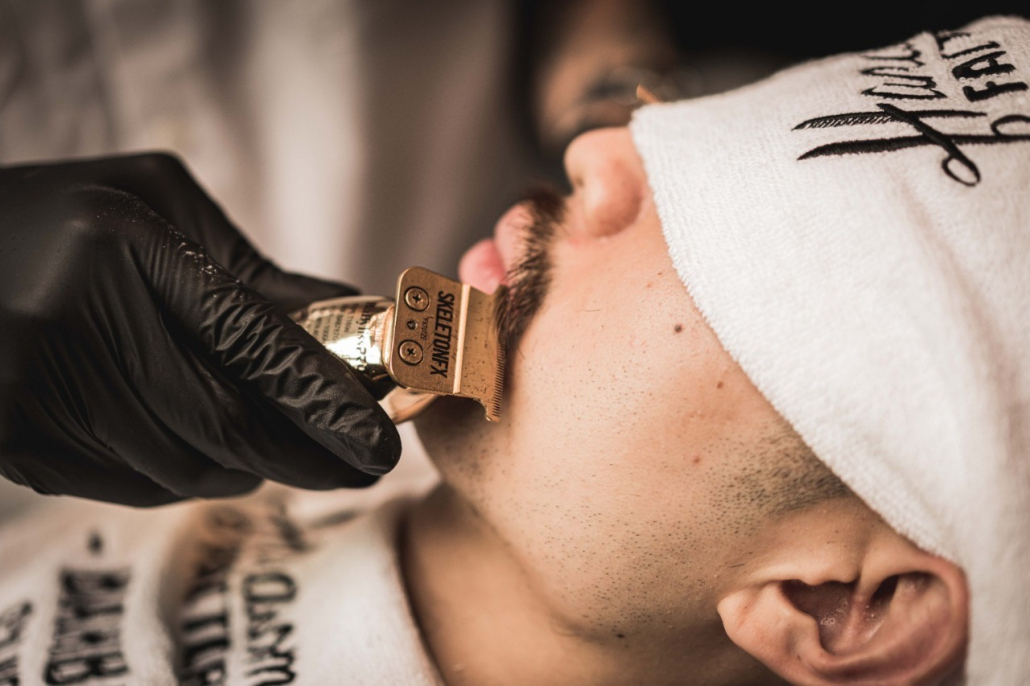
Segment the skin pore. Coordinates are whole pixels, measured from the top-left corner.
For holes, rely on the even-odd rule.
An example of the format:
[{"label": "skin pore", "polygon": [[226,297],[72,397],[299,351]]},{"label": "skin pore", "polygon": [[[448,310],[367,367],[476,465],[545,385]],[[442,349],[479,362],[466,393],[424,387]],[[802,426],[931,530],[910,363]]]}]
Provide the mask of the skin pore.
[{"label": "skin pore", "polygon": [[[514,293],[506,327],[510,340],[507,384],[501,422],[487,424],[478,406],[456,398],[440,399],[418,422],[420,437],[443,477],[442,485],[409,512],[401,542],[402,562],[412,604],[430,650],[448,684],[732,684],[781,683],[765,665],[739,646],[755,636],[747,614],[750,607],[778,609],[762,596],[752,603],[742,589],[760,591],[777,582],[768,572],[803,582],[776,592],[801,610],[803,629],[833,625],[841,607],[869,603],[879,588],[892,582],[863,577],[864,551],[906,544],[823,467],[727,354],[694,305],[671,262],[639,157],[625,128],[586,133],[570,145],[565,164],[574,191],[559,211],[540,203],[510,211],[498,226],[497,241]],[[864,612],[862,630],[844,636],[875,634],[875,612]],[[807,586],[832,590],[805,595]],[[527,228],[550,218],[550,228]]]}]

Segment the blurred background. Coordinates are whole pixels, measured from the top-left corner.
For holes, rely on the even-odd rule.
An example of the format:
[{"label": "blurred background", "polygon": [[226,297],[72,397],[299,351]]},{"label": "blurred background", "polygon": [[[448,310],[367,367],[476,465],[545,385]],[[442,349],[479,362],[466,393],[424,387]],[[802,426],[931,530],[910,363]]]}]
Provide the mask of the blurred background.
[{"label": "blurred background", "polygon": [[641,82],[664,99],[693,98],[740,86],[792,63],[829,54],[889,45],[922,30],[953,28],[987,14],[1028,14],[1025,0],[761,3],[622,0],[218,0],[0,0],[0,164],[160,149],[179,154],[208,191],[261,250],[287,268],[349,282],[368,292],[392,295],[397,274],[415,264],[453,275],[462,250],[491,232],[495,219],[536,179],[561,183],[561,152],[575,134],[593,127],[626,123],[636,104],[635,89]]},{"label": "blurred background", "polygon": [[949,28],[990,13],[1027,13],[1024,4],[1003,0],[870,3],[705,3],[634,0],[219,0],[0,0],[0,163],[158,149],[179,153],[208,191],[265,253],[289,268],[350,282],[366,291],[391,295],[400,270],[415,264],[453,275],[460,252],[491,231],[494,221],[533,179],[560,178],[560,151],[574,134],[593,126],[624,123],[635,103],[632,93],[640,81],[666,97],[696,97],[741,85],[790,63],[822,55],[889,44],[924,29]]}]

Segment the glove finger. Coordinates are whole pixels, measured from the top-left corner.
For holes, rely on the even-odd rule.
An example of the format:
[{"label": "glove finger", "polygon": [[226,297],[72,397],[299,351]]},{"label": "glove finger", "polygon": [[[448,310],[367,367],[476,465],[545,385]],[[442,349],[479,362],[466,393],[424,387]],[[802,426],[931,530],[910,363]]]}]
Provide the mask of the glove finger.
[{"label": "glove finger", "polygon": [[183,337],[175,322],[163,322],[156,312],[153,327],[167,329],[160,342],[151,337],[149,354],[140,354],[136,363],[132,365],[133,385],[140,389],[144,403],[166,423],[171,430],[198,451],[225,468],[249,473],[292,486],[318,490],[345,487],[363,487],[373,484],[379,478],[360,471],[341,461],[331,452],[308,436],[262,398],[247,397],[206,362],[175,342]]},{"label": "glove finger", "polygon": [[[0,430],[3,458],[0,463],[9,478],[42,492],[73,495],[136,505],[158,505],[195,495],[234,495],[254,488],[261,480],[248,474],[231,473],[182,442],[141,402],[138,387],[126,382],[125,371],[137,365],[138,351],[154,349],[148,344],[154,329],[139,313],[154,310],[146,285],[132,281],[141,277],[116,255],[88,260],[97,267],[78,274],[74,283],[90,283],[90,294],[111,293],[112,284],[123,290],[114,301],[104,297],[77,303],[62,313],[64,320],[34,322],[31,336],[37,343],[30,355],[19,360],[24,369],[19,376],[4,375],[0,395],[18,400],[3,406]],[[86,207],[82,214],[96,217],[95,208]],[[88,324],[73,318],[86,313]],[[105,234],[117,234],[108,227]]]},{"label": "glove finger", "polygon": [[393,468],[400,456],[400,438],[388,417],[353,374],[315,340],[266,299],[245,286],[208,256],[204,249],[169,227],[163,232],[135,232],[134,258],[156,294],[182,329],[190,333],[201,350],[227,378],[262,396],[310,437],[354,467],[369,474],[381,475]]},{"label": "glove finger", "polygon": [[[221,467],[191,448],[166,428],[161,420],[137,403],[122,403],[120,416],[99,415],[93,418],[91,441],[77,440],[67,445],[33,445],[31,450],[7,451],[4,456],[3,473],[7,478],[42,493],[68,495],[137,506],[155,506],[191,497],[217,497],[238,495],[252,490],[260,484],[260,479],[250,474]],[[132,392],[123,379],[116,376],[107,380],[107,385],[117,392]]]},{"label": "glove finger", "polygon": [[[254,490],[261,482],[261,478],[252,474],[224,468],[182,438],[155,412],[143,402],[123,403],[121,415],[116,418],[106,415],[94,419],[94,429],[97,437],[123,464],[127,464],[166,490],[182,498],[195,497],[212,498],[238,495]],[[108,384],[115,393],[124,397],[137,391],[134,382],[119,376],[108,380]]]},{"label": "glove finger", "polygon": [[13,482],[30,488],[39,493],[49,495],[66,495],[138,507],[159,506],[183,500],[184,496],[171,492],[143,474],[126,466],[109,454],[106,459],[83,459],[82,451],[56,450],[43,451],[37,448],[30,452],[6,453],[0,467],[0,473]]}]

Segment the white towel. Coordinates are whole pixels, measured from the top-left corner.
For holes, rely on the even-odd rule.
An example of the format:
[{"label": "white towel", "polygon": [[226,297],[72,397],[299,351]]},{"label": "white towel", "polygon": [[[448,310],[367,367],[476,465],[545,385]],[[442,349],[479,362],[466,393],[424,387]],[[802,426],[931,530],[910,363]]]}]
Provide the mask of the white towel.
[{"label": "white towel", "polygon": [[837,475],[898,531],[924,549],[957,562],[967,574],[972,600],[968,684],[1030,684],[1030,67],[1030,22],[1016,18],[989,18],[958,31],[921,34],[900,45],[805,64],[747,88],[712,98],[643,108],[631,124],[635,142],[644,161],[673,261],[695,302],[723,344],[765,396]]}]

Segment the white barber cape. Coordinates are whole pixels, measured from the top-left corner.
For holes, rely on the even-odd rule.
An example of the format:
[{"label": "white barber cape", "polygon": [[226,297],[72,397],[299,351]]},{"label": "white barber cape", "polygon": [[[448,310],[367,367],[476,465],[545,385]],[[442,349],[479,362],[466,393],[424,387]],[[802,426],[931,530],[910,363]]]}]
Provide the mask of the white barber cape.
[{"label": "white barber cape", "polygon": [[153,510],[135,510],[103,504],[69,500],[0,529],[0,686],[81,684],[106,685],[222,684],[247,686],[356,684],[413,685],[442,683],[423,646],[406,597],[398,563],[396,540],[402,513],[432,480],[421,477],[387,489],[393,497],[367,511],[370,504],[387,496],[383,491],[305,493],[272,485],[245,499],[184,504]]}]

